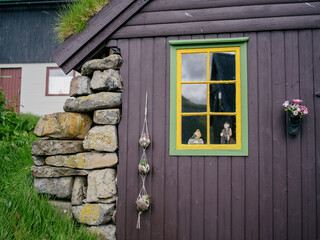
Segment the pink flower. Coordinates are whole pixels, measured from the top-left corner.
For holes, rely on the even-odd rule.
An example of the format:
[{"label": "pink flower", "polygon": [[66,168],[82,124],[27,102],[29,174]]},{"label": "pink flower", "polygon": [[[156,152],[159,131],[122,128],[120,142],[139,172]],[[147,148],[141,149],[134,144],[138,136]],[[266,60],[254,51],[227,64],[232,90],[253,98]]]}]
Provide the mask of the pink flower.
[{"label": "pink flower", "polygon": [[293,115],[296,116],[298,115],[298,111],[293,111]]},{"label": "pink flower", "polygon": [[285,101],[282,106],[285,107],[287,107],[289,105],[289,101]]},{"label": "pink flower", "polygon": [[301,111],[302,109],[303,114],[306,114],[304,115],[308,114],[308,110],[307,107],[303,106],[301,106]]},{"label": "pink flower", "polygon": [[293,102],[297,104],[299,104],[303,102],[302,100],[298,99],[292,99],[292,103]]}]

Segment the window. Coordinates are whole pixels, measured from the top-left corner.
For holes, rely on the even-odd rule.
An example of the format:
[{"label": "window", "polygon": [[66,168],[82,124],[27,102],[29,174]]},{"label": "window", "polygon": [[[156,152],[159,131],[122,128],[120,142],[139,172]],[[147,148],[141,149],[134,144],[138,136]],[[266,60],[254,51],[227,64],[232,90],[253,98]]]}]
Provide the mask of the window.
[{"label": "window", "polygon": [[47,70],[46,91],[46,96],[68,96],[69,94],[70,87],[70,83],[75,74],[74,70],[66,75],[60,68],[56,67],[48,67]]},{"label": "window", "polygon": [[248,130],[247,107],[246,44],[249,38],[232,38],[228,39],[175,40],[168,43],[171,45],[170,102],[170,155],[205,155],[228,156],[244,156],[248,154]]}]

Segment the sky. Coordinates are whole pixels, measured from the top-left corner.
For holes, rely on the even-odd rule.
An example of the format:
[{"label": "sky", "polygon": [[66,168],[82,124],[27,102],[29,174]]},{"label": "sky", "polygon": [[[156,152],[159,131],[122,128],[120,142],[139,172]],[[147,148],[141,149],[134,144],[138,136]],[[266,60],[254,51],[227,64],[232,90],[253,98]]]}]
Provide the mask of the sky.
[{"label": "sky", "polygon": [[[207,57],[206,53],[197,53],[195,54],[182,54],[182,81],[190,82],[191,81],[206,81],[206,76],[207,74],[206,69]],[[207,89],[206,84],[187,84],[182,86],[182,95],[189,100],[197,104],[206,104],[206,93]]]},{"label": "sky", "polygon": [[[207,53],[194,53],[190,54],[182,54],[182,58],[181,62],[182,68],[182,82],[201,81],[206,81],[207,75]],[[207,94],[207,89],[206,84],[182,84],[182,95],[189,100],[197,104],[206,104]],[[234,54],[234,52],[227,52],[224,54]],[[212,54],[211,52],[210,61],[210,65],[212,61]]]}]

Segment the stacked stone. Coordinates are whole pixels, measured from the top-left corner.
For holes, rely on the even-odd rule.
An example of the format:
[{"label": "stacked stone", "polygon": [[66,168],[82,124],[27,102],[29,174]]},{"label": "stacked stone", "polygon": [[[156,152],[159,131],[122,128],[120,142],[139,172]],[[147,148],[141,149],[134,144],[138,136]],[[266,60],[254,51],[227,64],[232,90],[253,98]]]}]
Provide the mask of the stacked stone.
[{"label": "stacked stone", "polygon": [[111,53],[107,58],[90,60],[82,66],[81,75],[71,79],[70,97],[65,103],[64,108],[65,112],[50,114],[41,117],[34,131],[36,136],[43,138],[39,141],[34,142],[32,149],[33,160],[35,165],[31,169],[34,180],[34,185],[38,192],[50,195],[55,200],[51,203],[55,206],[61,206],[66,211],[71,208],[72,214],[78,222],[90,225],[89,230],[96,231],[106,239],[115,239],[115,212],[117,196],[116,175],[116,168],[118,161],[118,141],[117,126],[120,121],[120,109],[122,101],[122,89],[123,85],[119,70],[122,64],[122,56],[113,53],[111,48]]}]

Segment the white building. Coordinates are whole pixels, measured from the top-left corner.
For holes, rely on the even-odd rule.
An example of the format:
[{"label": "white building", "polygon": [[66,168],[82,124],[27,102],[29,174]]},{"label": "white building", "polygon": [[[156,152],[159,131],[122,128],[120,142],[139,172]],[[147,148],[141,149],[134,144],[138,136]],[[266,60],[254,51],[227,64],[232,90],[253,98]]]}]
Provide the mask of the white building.
[{"label": "white building", "polygon": [[70,82],[75,72],[71,72],[67,77],[57,66],[51,58],[51,54],[58,45],[54,32],[55,17],[58,10],[64,4],[71,0],[49,1],[21,1],[8,0],[0,2],[0,86],[6,95],[8,99],[16,99],[16,103],[21,106],[16,110],[25,113],[31,113],[41,115],[56,112],[63,111],[63,105],[69,93]]}]

